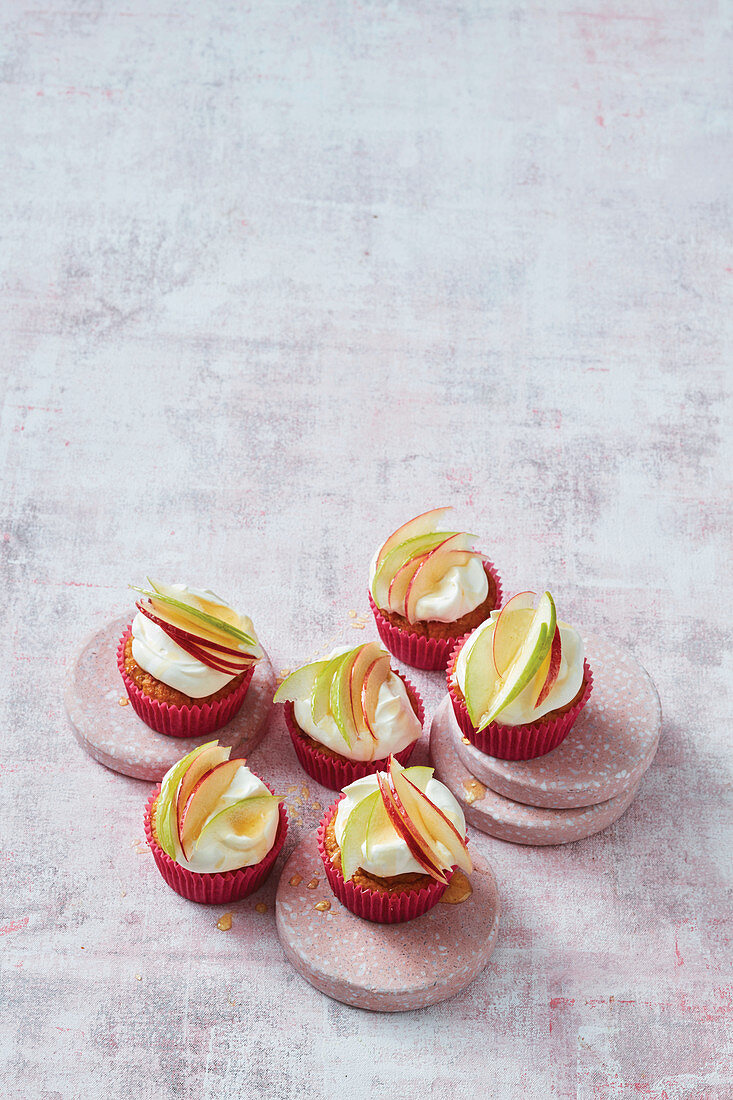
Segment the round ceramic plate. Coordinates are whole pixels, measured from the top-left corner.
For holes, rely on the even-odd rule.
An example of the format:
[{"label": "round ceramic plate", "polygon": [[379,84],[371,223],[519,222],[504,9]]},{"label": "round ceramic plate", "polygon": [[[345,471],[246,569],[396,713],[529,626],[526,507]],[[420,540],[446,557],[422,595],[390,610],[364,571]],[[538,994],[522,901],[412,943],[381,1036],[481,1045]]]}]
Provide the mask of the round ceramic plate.
[{"label": "round ceramic plate", "polygon": [[457,752],[464,766],[479,781],[501,795],[530,806],[556,808],[592,806],[622,794],[637,784],[656,754],[661,726],[661,706],[656,688],[644,668],[626,651],[604,639],[591,635],[583,638],[594,681],[591,696],[565,740],[554,750],[541,757],[524,761],[501,760],[482,753],[462,737],[458,727],[454,725]]},{"label": "round ceramic plate", "polygon": [[119,640],[129,620],[129,615],[114,620],[96,633],[84,644],[73,663],[65,696],[65,708],[76,739],[88,753],[101,763],[118,772],[137,778],[154,781],[160,780],[174,763],[199,744],[216,737],[222,745],[231,746],[233,757],[244,757],[255,748],[263,738],[276,684],[275,674],[267,654],[256,666],[242,708],[231,722],[213,734],[198,738],[171,737],[154,731],[138,718],[128,701],[126,691],[117,666],[116,651]]},{"label": "round ceramic plate", "polygon": [[[337,900],[330,889],[318,851],[315,833],[310,833],[293,851],[281,874],[276,901],[276,926],[285,954],[296,970],[313,986],[331,998],[353,1006],[376,1011],[403,1011],[435,1004],[458,994],[484,969],[493,950],[498,929],[500,908],[495,876],[486,861],[473,850],[474,872],[467,881],[461,876],[455,886],[464,886],[469,880],[473,892],[458,903],[440,902],[423,916],[401,924],[381,925],[356,917]],[[458,898],[467,892],[459,889]]]},{"label": "round ceramic plate", "polygon": [[466,768],[457,751],[456,742],[460,737],[450,698],[447,694],[432,720],[430,739],[430,756],[438,777],[458,799],[467,821],[476,828],[497,838],[516,843],[536,845],[562,844],[584,838],[600,831],[616,821],[629,806],[637,790],[638,782],[626,791],[597,805],[567,809],[557,809],[534,807],[506,798],[484,785]]}]

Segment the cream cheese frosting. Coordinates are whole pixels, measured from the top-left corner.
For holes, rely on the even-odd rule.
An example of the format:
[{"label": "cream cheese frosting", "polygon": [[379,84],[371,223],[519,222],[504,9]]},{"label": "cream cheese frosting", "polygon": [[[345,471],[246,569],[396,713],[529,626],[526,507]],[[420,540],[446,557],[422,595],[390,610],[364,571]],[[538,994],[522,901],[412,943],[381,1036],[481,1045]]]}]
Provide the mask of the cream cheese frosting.
[{"label": "cream cheese frosting", "polygon": [[[453,622],[467,614],[483,603],[488,594],[488,580],[481,557],[477,555],[470,558],[467,564],[451,566],[439,580],[434,587],[416,602],[416,619],[422,621]],[[370,565],[370,590],[372,590],[379,550],[375,554]]]},{"label": "cream cheese frosting", "polygon": [[[279,806],[274,803],[263,811],[261,826],[255,836],[240,836],[225,824],[209,836],[203,835],[201,844],[195,848],[190,861],[186,860],[180,847],[177,832],[173,830],[176,862],[185,868],[198,873],[210,873],[232,870],[257,864],[267,855],[274,843],[279,821]],[[204,823],[202,833],[209,821],[228,806],[252,795],[270,793],[264,783],[243,763],[235,773],[230,785],[220,797],[211,813]]]},{"label": "cream cheese frosting", "polygon": [[[391,826],[382,834],[381,842],[370,848],[370,859],[366,857],[365,842],[362,846],[362,858],[359,864],[364,871],[380,877],[389,877],[410,873],[424,874],[425,870],[412,856],[404,840]],[[431,778],[426,781],[424,776],[410,778],[443,813],[452,822],[462,839],[466,834],[465,819],[458,803],[449,790],[438,780]],[[354,808],[365,798],[379,788],[377,775],[368,775],[344,788],[344,797],[339,804],[334,824],[334,830],[337,843],[341,846],[347,819]],[[448,849],[438,842],[437,849],[441,859],[441,866],[449,869],[453,861]]]},{"label": "cream cheese frosting", "polygon": [[[571,625],[557,620],[560,631],[562,652],[560,668],[557,679],[545,700],[535,709],[533,703],[536,686],[534,678],[521,693],[494,718],[497,723],[509,726],[523,725],[533,721],[552,711],[565,706],[573,700],[580,690],[583,681],[584,663],[584,644],[579,634]],[[478,638],[485,631],[493,632],[499,613],[497,609],[491,612],[491,616],[475,630],[461,648],[455,666],[454,679],[463,694],[464,692],[467,659]]]},{"label": "cream cheese frosting", "polygon": [[[218,691],[240,674],[224,673],[211,668],[186,652],[159,626],[139,611],[132,621],[132,655],[137,664],[145,671],[170,687],[196,699],[206,697]],[[250,617],[238,615],[229,604],[209,590],[190,587],[183,583],[169,586],[175,591],[177,599],[214,614],[240,629],[256,640],[256,636]],[[233,639],[232,648],[236,648],[237,643]]]},{"label": "cream cheese frosting", "polygon": [[[326,714],[317,725],[313,721],[311,709],[311,698],[293,701],[294,715],[299,727],[316,741],[349,759],[357,761],[380,760],[397,753],[419,738],[421,733],[421,724],[411,705],[404,682],[396,673],[391,673],[380,688],[373,718],[371,723],[376,739],[369,737],[352,741],[350,748],[346,743],[332,715]],[[330,660],[339,653],[348,651],[348,647],[342,647],[333,651],[326,659]]]}]

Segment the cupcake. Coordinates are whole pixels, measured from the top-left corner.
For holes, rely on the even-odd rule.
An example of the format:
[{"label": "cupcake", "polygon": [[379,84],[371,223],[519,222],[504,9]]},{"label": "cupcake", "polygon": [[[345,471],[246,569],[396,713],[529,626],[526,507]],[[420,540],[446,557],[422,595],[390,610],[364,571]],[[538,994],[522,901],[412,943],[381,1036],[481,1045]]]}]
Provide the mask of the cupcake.
[{"label": "cupcake", "polygon": [[183,584],[167,585],[149,581],[150,589],[138,589],[137,614],[121,638],[117,654],[118,666],[132,706],[140,718],[157,732],[180,737],[194,737],[208,734],[227,724],[242,706],[256,663],[263,655],[250,619],[235,612],[227,603],[210,591],[191,588]]},{"label": "cupcake", "polygon": [[213,741],[198,747],[178,761],[166,774],[149,799],[145,811],[145,834],[157,866],[166,883],[175,891],[189,900],[210,904],[236,901],[254,892],[266,879],[283,845],[287,831],[287,814],[282,804],[284,796],[274,795],[241,759],[229,760],[231,749]]},{"label": "cupcake", "polygon": [[498,574],[491,563],[472,548],[475,535],[435,529],[443,523],[450,508],[439,508],[427,512],[409,521],[390,536],[377,552],[371,563],[369,599],[382,642],[397,658],[415,667],[429,670],[444,669],[456,641],[485,621],[501,600],[501,587]]},{"label": "cupcake", "polygon": [[391,756],[384,770],[355,781],[343,790],[341,798],[325,813],[317,832],[318,846],[331,888],[342,904],[359,917],[381,923],[398,923],[421,915],[438,903],[456,867],[470,874],[473,868],[467,849],[465,822],[460,806],[449,790],[433,776],[432,767],[403,767]]},{"label": "cupcake", "polygon": [[538,600],[534,592],[523,592],[512,598],[500,612],[492,612],[489,619],[455,646],[448,669],[448,688],[456,718],[465,738],[482,752],[501,759],[524,760],[544,755],[559,745],[567,735],[591,693],[593,676],[584,656],[583,640],[573,626],[557,621],[554,600],[547,591]]},{"label": "cupcake", "polygon": [[306,665],[287,677],[274,696],[275,702],[285,702],[285,718],[298,759],[310,776],[327,787],[336,790],[383,767],[391,753],[405,764],[421,734],[424,711],[421,699],[410,683],[390,666],[390,656],[375,642],[351,649],[337,649],[323,660]]}]

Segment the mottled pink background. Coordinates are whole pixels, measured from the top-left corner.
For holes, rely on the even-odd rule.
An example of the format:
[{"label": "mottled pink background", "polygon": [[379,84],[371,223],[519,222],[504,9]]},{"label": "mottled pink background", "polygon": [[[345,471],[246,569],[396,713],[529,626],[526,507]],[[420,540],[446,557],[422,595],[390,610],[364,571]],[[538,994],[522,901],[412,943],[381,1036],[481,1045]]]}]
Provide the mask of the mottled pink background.
[{"label": "mottled pink background", "polygon": [[[266,1098],[457,1097],[697,1100],[731,1096],[730,805],[730,449],[731,5],[710,0],[544,2],[269,2],[69,0],[59,7],[1,4],[2,312],[0,544],[3,554],[2,688],[0,1093],[11,1098]],[[497,948],[484,975],[451,1003],[398,1017],[366,1014],[326,1000],[287,965],[274,933],[271,884],[264,914],[241,902],[230,933],[215,928],[220,913],[191,906],[166,890],[140,840],[148,785],[105,771],[77,746],[62,715],[63,687],[77,642],[130,605],[126,585],[149,572],[211,585],[250,612],[277,667],[309,656],[329,639],[375,637],[350,627],[347,609],[366,612],[366,566],[374,546],[408,515],[449,502],[499,567],[507,590],[551,584],[563,616],[629,647],[657,681],[665,716],[660,751],[629,812],[608,832],[568,847],[532,850],[473,835],[498,875],[504,907]],[[265,773],[288,748],[278,724],[251,762]],[[287,844],[317,817],[313,784]]]}]

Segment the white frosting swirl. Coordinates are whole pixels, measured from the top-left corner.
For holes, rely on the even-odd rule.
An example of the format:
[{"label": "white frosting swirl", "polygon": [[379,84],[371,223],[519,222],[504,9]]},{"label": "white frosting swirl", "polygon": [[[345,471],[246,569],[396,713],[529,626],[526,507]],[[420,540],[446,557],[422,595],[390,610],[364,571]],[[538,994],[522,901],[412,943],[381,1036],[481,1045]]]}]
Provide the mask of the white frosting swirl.
[{"label": "white frosting swirl", "polygon": [[[264,810],[260,829],[255,837],[241,836],[225,825],[203,838],[201,845],[195,848],[191,860],[187,861],[180,847],[177,831],[173,830],[176,862],[187,869],[200,873],[210,873],[232,870],[257,864],[267,855],[274,843],[279,821],[279,806],[273,802],[272,806]],[[264,783],[243,763],[236,772],[228,788],[220,797],[213,810],[204,823],[203,829],[212,818],[233,803],[255,794],[270,794]]]},{"label": "white frosting swirl", "polygon": [[[352,740],[350,748],[346,743],[332,715],[327,713],[317,725],[313,722],[310,698],[294,701],[294,716],[301,729],[315,740],[350,760],[361,761],[380,760],[397,753],[419,738],[421,733],[421,724],[411,705],[404,683],[394,672],[390,674],[380,688],[373,718],[371,724],[376,740],[370,736]],[[330,659],[339,653],[348,651],[348,646],[334,651],[325,659]]]},{"label": "white frosting swirl", "polygon": [[[583,681],[584,647],[581,637],[573,627],[558,620],[560,631],[562,651],[560,669],[556,680],[547,697],[538,708],[533,708],[533,698],[536,693],[537,685],[534,678],[513,701],[506,706],[494,719],[497,723],[509,726],[516,726],[529,723],[552,711],[565,706],[573,700],[580,690]],[[490,619],[483,623],[474,631],[461,648],[455,665],[454,680],[464,694],[467,659],[477,640],[484,631],[492,632],[500,611],[492,611]]]},{"label": "white frosting swirl", "polygon": [[[389,877],[410,873],[425,874],[425,869],[412,857],[406,843],[391,825],[380,838],[380,843],[369,848],[371,858],[367,859],[364,841],[360,865],[363,870],[379,877]],[[438,780],[431,778],[426,783],[424,779],[411,779],[445,815],[455,827],[462,839],[466,834],[465,819],[458,803],[450,791]],[[368,775],[344,788],[344,797],[339,804],[334,825],[336,841],[341,845],[347,820],[353,809],[366,797],[378,789],[377,775]],[[453,862],[450,852],[439,842],[437,848],[443,868],[450,868]]]},{"label": "white frosting swirl", "polygon": [[[450,567],[431,590],[417,600],[415,614],[418,621],[454,622],[475,609],[487,598],[489,588],[487,576],[480,556],[472,556],[466,565],[455,565]],[[379,550],[372,559],[370,567],[370,590],[372,590]]]},{"label": "white frosting swirl", "polygon": [[[234,679],[240,673],[223,673],[209,667],[186,652],[160,627],[139,611],[132,621],[132,655],[139,667],[170,687],[196,699],[212,695]],[[203,608],[211,613],[210,603],[225,609],[226,621],[242,630],[256,640],[256,636],[251,620],[246,616],[238,616],[226,602],[209,590],[196,589],[183,584],[169,586],[176,591],[176,598],[201,608],[201,601],[205,601],[207,606]],[[237,648],[237,642],[233,639],[232,648]]]}]

